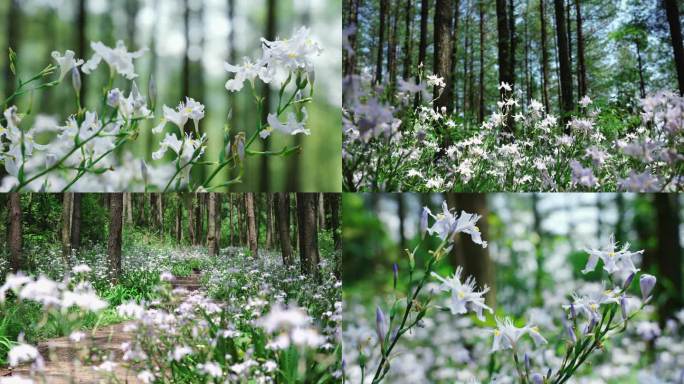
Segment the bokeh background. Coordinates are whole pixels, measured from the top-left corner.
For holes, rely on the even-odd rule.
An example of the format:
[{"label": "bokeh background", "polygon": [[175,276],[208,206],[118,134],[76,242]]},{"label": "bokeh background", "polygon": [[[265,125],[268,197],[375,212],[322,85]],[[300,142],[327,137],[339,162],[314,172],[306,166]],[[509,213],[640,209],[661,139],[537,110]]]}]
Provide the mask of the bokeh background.
[{"label": "bokeh background", "polygon": [[[560,305],[567,303],[571,293],[592,286],[600,286],[603,264],[599,263],[595,273],[581,274],[589,257],[584,248],[604,248],[612,233],[620,243],[629,242],[631,251],[644,250],[643,257],[633,258],[637,267],[658,277],[653,303],[646,314],[633,324],[630,333],[607,346],[608,352],[579,373],[578,383],[675,382],[666,379],[674,363],[675,377],[681,377],[684,358],[684,327],[672,324],[684,324],[684,295],[682,283],[682,243],[684,228],[681,223],[683,198],[675,194],[564,194],[343,194],[343,287],[345,306],[345,353],[349,367],[353,367],[358,356],[355,341],[374,336],[376,304],[387,310],[393,296],[392,264],[397,262],[400,278],[398,292],[403,292],[407,277],[408,259],[403,249],[413,250],[420,241],[419,222],[422,206],[429,206],[434,214],[442,211],[441,205],[444,200],[454,209],[484,215],[477,224],[489,244],[485,250],[461,234],[444,262],[437,263],[437,272],[442,276],[451,275],[457,266],[463,266],[465,275],[475,275],[478,284],[492,287],[486,298],[497,316],[509,315],[516,321],[534,321],[539,324],[561,314]],[[454,382],[451,375],[477,371],[476,366],[486,371],[492,337],[473,316],[464,318],[434,311],[417,330],[407,337],[392,366],[394,382]],[[416,256],[416,269],[421,272],[428,256],[425,250],[437,248],[439,239],[426,237],[427,244]],[[646,339],[645,332],[659,326],[660,337]],[[546,329],[550,341],[562,336]],[[647,381],[652,373],[664,381]],[[457,376],[456,382],[467,382],[468,376]],[[484,325],[492,328],[493,320],[489,317]],[[511,356],[501,355],[505,362]],[[443,373],[447,379],[437,380]]]},{"label": "bokeh background", "polygon": [[[0,56],[0,95],[8,95],[8,45],[18,52],[18,68],[24,79],[53,62],[50,52],[72,50],[87,61],[92,55],[90,41],[101,41],[110,47],[122,39],[131,50],[147,47],[151,50],[141,59],[134,61],[139,77],[136,81],[143,94],[147,94],[147,86],[151,74],[155,74],[159,90],[156,115],[160,116],[162,103],[174,108],[186,94],[205,104],[207,114],[200,127],[209,136],[208,157],[214,160],[222,146],[222,133],[229,116],[233,132],[246,131],[248,136],[256,129],[256,109],[249,89],[230,95],[223,86],[230,76],[223,68],[223,62],[242,62],[242,56],[259,56],[261,51],[260,37],[288,37],[300,26],[310,26],[313,35],[325,49],[323,55],[316,59],[316,97],[309,107],[311,136],[294,138],[274,133],[270,139],[270,149],[278,149],[286,145],[301,144],[304,150],[299,156],[263,160],[259,158],[248,161],[243,184],[234,188],[240,190],[341,191],[341,0],[5,0],[0,3],[0,48],[3,52]],[[32,114],[24,122],[29,126],[38,113],[53,115],[62,123],[76,108],[70,81],[46,91],[22,98],[19,103],[24,111],[31,105]],[[94,109],[108,76],[106,69],[100,68],[93,74],[85,77],[86,106]],[[144,133],[131,148],[138,156],[151,160],[151,155],[158,147],[146,128]],[[272,109],[277,101],[277,90],[270,90]],[[130,86],[119,79],[115,85],[128,92]],[[79,55],[81,38],[85,41],[85,55]],[[262,95],[270,92],[265,88],[261,88]],[[193,172],[211,172],[208,168]],[[230,175],[224,174],[221,179],[226,180]]]}]

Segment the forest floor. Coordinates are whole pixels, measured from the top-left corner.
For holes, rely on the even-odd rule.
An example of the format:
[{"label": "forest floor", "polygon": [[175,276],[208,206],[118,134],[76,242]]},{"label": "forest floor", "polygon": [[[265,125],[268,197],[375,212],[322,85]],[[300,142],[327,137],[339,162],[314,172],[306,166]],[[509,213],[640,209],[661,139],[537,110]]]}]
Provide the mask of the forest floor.
[{"label": "forest floor", "polygon": [[[142,383],[125,365],[123,359],[122,344],[131,341],[131,333],[125,331],[126,326],[132,324],[133,320],[98,328],[95,332],[87,331],[87,341],[76,344],[67,337],[63,337],[47,340],[38,344],[39,353],[45,358],[45,366],[43,372],[44,383],[55,384],[94,384],[112,381],[104,379],[108,376],[115,376],[118,382],[135,384]],[[192,274],[186,277],[175,277],[172,284],[173,289],[183,288],[190,292],[200,290],[200,279],[201,271],[194,270]],[[116,364],[111,373],[97,371],[92,367],[101,364],[102,359],[92,359],[92,351],[96,351],[99,356],[106,358],[112,356],[111,360]],[[19,375],[26,377],[31,374],[29,366],[12,369],[0,369],[0,377]],[[80,363],[85,359],[91,359],[89,364]],[[90,356],[82,356],[85,351],[91,351]]]}]

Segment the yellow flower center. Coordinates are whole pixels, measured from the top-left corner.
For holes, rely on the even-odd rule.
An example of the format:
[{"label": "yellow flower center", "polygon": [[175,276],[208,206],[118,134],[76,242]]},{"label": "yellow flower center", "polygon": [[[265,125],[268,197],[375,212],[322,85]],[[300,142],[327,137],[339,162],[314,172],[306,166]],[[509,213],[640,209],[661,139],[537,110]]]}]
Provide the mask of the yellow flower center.
[{"label": "yellow flower center", "polygon": [[497,329],[494,330],[494,335],[497,336],[498,336],[502,333]]},{"label": "yellow flower center", "polygon": [[614,252],[609,252],[608,255],[610,257],[615,257],[616,253]]},{"label": "yellow flower center", "polygon": [[463,299],[465,296],[465,295],[463,291],[459,291],[457,295],[459,299]]},{"label": "yellow flower center", "polygon": [[598,307],[599,306],[595,303],[592,303],[590,306],[590,308],[594,311],[596,311]]}]

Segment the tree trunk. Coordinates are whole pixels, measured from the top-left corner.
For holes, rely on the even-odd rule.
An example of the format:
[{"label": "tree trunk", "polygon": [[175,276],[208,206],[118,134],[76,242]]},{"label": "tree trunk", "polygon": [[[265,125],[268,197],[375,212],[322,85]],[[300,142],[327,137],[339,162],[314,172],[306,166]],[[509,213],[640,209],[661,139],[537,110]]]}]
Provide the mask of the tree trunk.
[{"label": "tree trunk", "polygon": [[400,252],[403,253],[406,248],[405,225],[405,216],[406,216],[404,199],[402,193],[398,193],[394,195],[396,199],[397,205],[397,213],[399,224],[399,235],[400,243],[399,241],[400,248]]},{"label": "tree trunk", "polygon": [[182,240],[182,234],[183,234],[182,230],[183,208],[183,202],[182,204],[181,196],[177,195],[178,198],[176,212],[176,219],[175,223],[176,231],[176,235],[177,243],[180,244]]},{"label": "tree trunk", "polygon": [[514,0],[509,0],[508,6],[509,4],[508,20],[509,24],[510,44],[510,55],[509,66],[510,64],[509,72],[511,80],[511,87],[513,90],[515,85],[516,65],[516,46],[517,42],[516,29],[516,21],[514,4]]},{"label": "tree trunk", "polygon": [[[495,307],[496,293],[494,267],[487,248],[482,248],[482,246],[471,241],[468,235],[463,234],[459,234],[451,254],[451,261],[453,265],[459,265],[463,267],[463,278],[469,276],[473,276],[480,287],[486,285],[490,287],[490,291],[485,295],[487,304],[493,308]],[[486,198],[486,194],[468,193],[458,193],[460,194],[446,193],[447,204],[451,208],[455,208],[456,212],[464,211],[470,213],[478,214],[482,216],[477,225],[484,239],[488,239],[488,212]]]},{"label": "tree trunk", "polygon": [[453,97],[454,112],[457,116],[459,110],[458,99],[458,91],[457,82],[458,78],[457,74],[458,48],[458,23],[460,16],[460,1],[456,0],[454,6],[453,26],[452,30],[451,41],[452,48],[451,63],[450,74],[451,72],[451,81],[453,93],[452,97]]},{"label": "tree trunk", "polygon": [[318,277],[318,265],[319,259],[317,237],[317,223],[316,216],[317,194],[309,193],[297,193],[297,200],[298,220],[300,261],[303,274],[312,274]]},{"label": "tree trunk", "polygon": [[62,256],[64,265],[67,266],[69,265],[69,257],[71,253],[71,224],[73,209],[73,193],[64,193],[62,197],[62,231],[61,235],[62,239]]},{"label": "tree trunk", "polygon": [[388,0],[379,0],[380,5],[379,24],[379,30],[377,47],[376,66],[375,76],[374,83],[378,84],[382,82],[382,75],[384,59],[383,57],[384,51],[385,32],[386,26],[386,22],[388,11]]},{"label": "tree trunk", "polygon": [[216,193],[209,193],[208,196],[209,201],[208,204],[208,219],[207,240],[208,252],[210,256],[218,256],[218,249],[216,235],[216,230],[215,226],[216,224],[217,198]]},{"label": "tree trunk", "polygon": [[397,47],[398,43],[397,28],[399,16],[399,5],[398,3],[394,5],[394,9],[393,13],[391,4],[388,14],[390,21],[390,28],[388,42],[388,66],[389,84],[393,89],[396,82],[397,70]]},{"label": "tree trunk", "polygon": [[403,79],[407,82],[411,75],[412,57],[412,27],[413,15],[412,0],[407,0],[406,4],[405,13],[405,36],[403,52],[404,57],[403,70]]},{"label": "tree trunk", "polygon": [[670,31],[671,41],[673,49],[675,65],[678,81],[680,96],[684,96],[684,47],[682,39],[681,22],[681,16],[678,9],[677,0],[663,0],[663,5],[665,9],[668,21]]},{"label": "tree trunk", "polygon": [[[76,56],[87,61],[88,38],[87,40],[87,9],[86,4],[87,0],[78,0],[78,7],[76,17],[77,33]],[[81,85],[80,98],[82,105],[86,106],[87,98],[87,83],[89,79],[89,76],[81,76]]]},{"label": "tree trunk", "polygon": [[484,30],[484,19],[485,15],[484,10],[484,0],[479,0],[479,36],[480,40],[479,61],[480,68],[479,75],[479,96],[478,119],[478,125],[481,125],[484,120],[485,108],[484,95],[485,91],[484,82],[484,39],[485,35]]},{"label": "tree trunk", "polygon": [[254,197],[254,193],[245,193],[245,210],[247,218],[248,243],[252,258],[253,257],[258,257],[257,229],[256,222],[255,214]]},{"label": "tree trunk", "polygon": [[566,24],[564,8],[564,0],[554,0],[556,23],[556,30],[558,45],[561,97],[561,105],[562,123],[567,132],[569,129],[566,124],[574,108],[574,101],[572,95],[572,79],[569,54],[568,37],[566,29]]},{"label": "tree trunk", "polygon": [[[429,11],[428,0],[421,0],[421,9],[420,30],[419,51],[418,62],[419,66],[425,67],[427,64],[426,62],[425,64],[427,47],[428,23]],[[420,92],[415,95],[414,106],[417,107],[421,100]],[[416,82],[421,81],[417,70],[416,75]]]},{"label": "tree trunk", "polygon": [[[276,37],[277,23],[276,17],[277,11],[276,0],[267,0],[266,8],[267,12],[266,26],[264,38],[270,41],[274,41]],[[259,182],[260,190],[266,192],[271,190],[271,179],[270,166],[271,156],[263,156],[260,161],[260,170],[259,172],[260,178]],[[262,104],[262,121],[266,121],[271,108],[272,101],[271,88],[270,84],[263,83],[261,88],[262,88],[263,99]],[[267,152],[271,150],[271,140],[264,140],[262,143],[262,151]]]},{"label": "tree trunk", "polygon": [[577,60],[578,94],[579,92],[578,98],[585,96],[587,92],[586,70],[584,48],[584,40],[582,28],[582,21],[580,1],[579,0],[575,0],[576,16],[576,28],[577,50]]},{"label": "tree trunk", "polygon": [[671,318],[678,309],[682,307],[682,255],[679,233],[680,222],[678,198],[678,194],[655,194],[654,200],[657,221],[656,225],[658,241],[657,255],[659,287],[666,291],[664,304],[658,306],[660,323],[664,324],[666,320]]},{"label": "tree trunk", "polygon": [[272,202],[273,194],[266,194],[265,199],[266,199],[266,203],[265,207],[266,211],[266,240],[265,249],[271,249],[273,240],[273,234],[271,230],[272,228],[271,223],[272,225]]},{"label": "tree trunk", "polygon": [[185,204],[188,215],[188,240],[190,245],[196,244],[196,226],[195,219],[196,221],[194,206],[194,195],[189,193],[184,196],[185,200]]},{"label": "tree trunk", "polygon": [[217,254],[220,252],[222,244],[222,237],[221,233],[222,225],[223,210],[222,201],[222,194],[216,194],[216,203],[215,201],[216,209],[215,222],[214,224]]},{"label": "tree trunk", "polygon": [[235,232],[233,224],[233,194],[228,194],[228,202],[229,224],[229,243],[230,247],[235,245],[234,240],[234,232]]},{"label": "tree trunk", "polygon": [[110,196],[110,205],[109,209],[110,215],[108,249],[108,253],[111,277],[112,282],[115,283],[119,280],[122,271],[121,262],[122,228],[123,193],[112,193]]},{"label": "tree trunk", "polygon": [[79,250],[81,246],[81,226],[82,220],[81,213],[83,193],[74,193],[73,196],[72,207],[71,230],[71,237],[70,241],[71,245],[71,249]]},{"label": "tree trunk", "polygon": [[356,53],[357,42],[358,24],[358,13],[361,0],[351,0],[349,23],[349,27],[353,26],[354,31],[348,35],[348,40],[351,52],[346,52],[345,70],[344,74],[347,76],[355,73],[356,69],[357,56]]},{"label": "tree trunk", "polygon": [[[508,20],[506,0],[497,0],[496,3],[497,23],[498,45],[499,83],[506,83],[512,86],[513,78],[511,71],[511,40],[510,24]],[[513,120],[510,118],[506,118],[505,131],[512,132],[513,125]],[[505,91],[502,88],[501,95],[503,96]]]},{"label": "tree trunk", "polygon": [[20,194],[12,192],[14,193],[9,193],[8,206],[8,220],[8,242],[10,257],[10,264],[11,270],[15,273],[25,268],[23,256],[22,217]]},{"label": "tree trunk", "polygon": [[436,99],[434,102],[435,109],[439,110],[446,109],[447,113],[453,112],[453,89],[452,78],[450,74],[451,65],[452,45],[450,39],[452,35],[452,20],[453,14],[452,5],[452,0],[436,0],[434,20],[434,52],[433,73],[438,76],[444,79],[446,86],[442,89],[435,87],[434,92]]},{"label": "tree trunk", "polygon": [[644,74],[640,44],[638,40],[636,40],[635,43],[637,55],[637,59],[639,79],[640,91],[640,96],[641,98],[645,98],[646,94],[645,89],[645,82],[643,72]]},{"label": "tree trunk", "polygon": [[547,40],[546,19],[544,7],[544,0],[540,0],[539,3],[540,9],[541,31],[541,58],[542,80],[542,97],[546,113],[550,113],[549,107],[550,103],[548,93],[548,63]]},{"label": "tree trunk", "polygon": [[274,200],[276,223],[277,225],[280,241],[282,256],[284,265],[293,265],[292,251],[292,247],[290,242],[289,221],[288,219],[290,214],[289,209],[289,193],[277,193],[273,195]]}]

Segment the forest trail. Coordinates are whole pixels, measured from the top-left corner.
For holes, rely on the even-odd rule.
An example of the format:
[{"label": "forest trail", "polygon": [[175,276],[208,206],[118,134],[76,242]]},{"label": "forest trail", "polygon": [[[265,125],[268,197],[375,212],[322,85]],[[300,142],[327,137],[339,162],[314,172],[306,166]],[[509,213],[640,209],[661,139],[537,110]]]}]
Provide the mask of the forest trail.
[{"label": "forest trail", "polygon": [[[94,333],[85,330],[88,339],[76,345],[67,336],[48,340],[38,343],[38,350],[45,360],[44,376],[42,380],[38,379],[38,383],[57,384],[95,384],[109,382],[106,375],[115,375],[118,382],[133,384],[142,383],[133,372],[127,370],[123,363],[121,345],[131,340],[131,334],[125,331],[126,326],[134,322],[128,321],[122,323],[101,327]],[[199,290],[201,286],[200,281],[201,272],[195,269],[189,277],[175,277],[172,284],[173,289],[184,288],[189,292]],[[110,374],[100,371],[94,371],[93,366],[99,365],[102,361],[99,356],[105,359],[110,355],[116,365]],[[0,377],[19,375],[27,378],[30,374],[30,368],[26,366],[11,370],[0,369]],[[92,363],[84,365],[79,362],[88,357],[85,351],[89,351]],[[82,348],[87,344],[90,348]],[[183,295],[178,296],[183,299]]]}]

